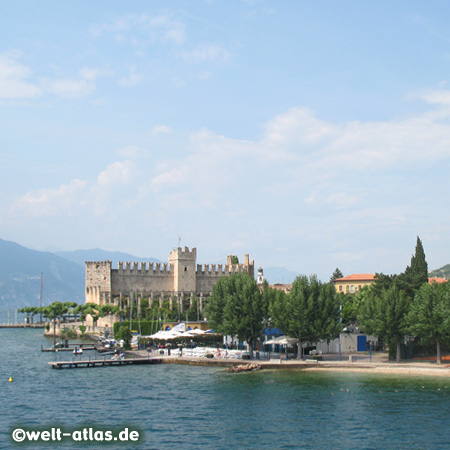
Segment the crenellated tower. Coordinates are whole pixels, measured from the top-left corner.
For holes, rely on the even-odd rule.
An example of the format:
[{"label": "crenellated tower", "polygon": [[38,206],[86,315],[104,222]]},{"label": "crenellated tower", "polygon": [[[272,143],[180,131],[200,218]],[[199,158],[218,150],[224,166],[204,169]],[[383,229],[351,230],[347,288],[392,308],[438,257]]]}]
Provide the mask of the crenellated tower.
[{"label": "crenellated tower", "polygon": [[181,247],[179,247],[171,252],[169,256],[169,262],[173,268],[173,292],[195,292],[196,288],[196,259],[197,253],[194,247],[190,252],[187,246],[183,251]]},{"label": "crenellated tower", "polygon": [[105,296],[109,296],[111,292],[111,269],[112,261],[101,261],[99,262],[86,262],[86,290],[85,299],[86,303],[105,304]]}]

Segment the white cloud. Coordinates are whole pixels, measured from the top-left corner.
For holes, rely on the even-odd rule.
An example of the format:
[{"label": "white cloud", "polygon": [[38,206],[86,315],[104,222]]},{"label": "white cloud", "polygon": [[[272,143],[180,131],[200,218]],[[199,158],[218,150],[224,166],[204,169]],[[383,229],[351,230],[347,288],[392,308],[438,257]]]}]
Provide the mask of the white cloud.
[{"label": "white cloud", "polygon": [[86,180],[75,179],[54,189],[45,188],[35,192],[29,192],[17,201],[11,208],[12,215],[19,215],[30,218],[35,217],[53,216],[57,214],[66,215],[80,214],[82,210],[90,209],[98,213],[105,213],[109,210],[114,210],[118,204],[127,203],[132,196],[129,191],[119,194],[124,187],[130,186],[135,190],[132,182],[137,175],[133,161],[126,160],[112,163],[107,166],[105,170],[99,173],[96,182],[90,183]]},{"label": "white cloud", "polygon": [[42,97],[46,94],[51,94],[66,98],[78,98],[90,95],[96,88],[96,81],[99,76],[111,74],[108,72],[93,68],[82,68],[77,77],[67,78],[62,78],[40,77],[38,81],[32,79],[32,70],[19,62],[20,52],[16,51],[0,55],[0,99],[10,100],[15,99],[36,99]]},{"label": "white cloud", "polygon": [[31,69],[20,63],[16,60],[20,57],[20,52],[12,52],[0,55],[0,99],[33,99],[42,96],[43,92],[42,88],[31,81],[27,80],[31,77],[32,73]]},{"label": "white cloud", "polygon": [[277,116],[265,125],[263,142],[268,146],[274,146],[278,148],[286,150],[295,145],[295,153],[301,152],[305,149],[314,148],[323,144],[338,135],[338,126],[316,118],[313,112],[306,108],[291,108],[287,112]]},{"label": "white cloud", "polygon": [[154,127],[153,127],[151,131],[151,134],[155,136],[157,135],[164,134],[168,134],[172,133],[172,129],[168,126],[162,125],[158,125]]},{"label": "white cloud", "polygon": [[[420,170],[450,159],[450,117],[442,113],[434,114],[427,113],[394,121],[333,123],[318,118],[312,111],[302,108],[293,108],[269,121],[264,127],[261,139],[255,142],[230,139],[205,130],[192,134],[187,149],[188,155],[178,159],[168,161],[160,160],[151,182],[153,193],[158,195],[161,206],[170,205],[184,209],[196,204],[199,209],[222,204],[227,208],[243,211],[242,204],[251,199],[262,207],[265,200],[274,208],[284,212],[287,208],[317,214],[321,211],[340,212],[348,217],[353,216],[360,221],[375,214],[374,222],[404,223],[410,215],[410,211],[398,206],[381,218],[379,210],[368,210],[366,203],[375,201],[376,197],[398,196],[408,187],[399,184],[393,185],[389,175],[394,171]],[[246,196],[238,189],[248,185]],[[183,200],[174,195],[183,191]],[[173,204],[174,199],[181,200],[177,205]],[[401,206],[403,199],[397,200]]]},{"label": "white cloud", "polygon": [[152,16],[145,14],[130,14],[120,18],[108,24],[99,24],[91,26],[91,31],[94,36],[100,36],[106,33],[113,35],[117,43],[127,43],[134,46],[144,46],[155,41],[173,43],[171,44],[179,45],[183,43],[185,39],[185,25],[168,14],[163,14]]},{"label": "white cloud", "polygon": [[80,70],[77,78],[54,79],[46,78],[41,79],[41,83],[47,92],[65,98],[79,98],[87,96],[96,90],[96,81],[99,76],[104,75],[109,75],[109,72],[93,68],[84,68]]},{"label": "white cloud", "polygon": [[132,87],[136,85],[144,79],[144,75],[137,73],[136,65],[133,65],[128,68],[128,76],[124,77],[119,80],[119,85],[126,87]]},{"label": "white cloud", "polygon": [[116,162],[108,165],[106,169],[100,173],[97,180],[98,186],[103,187],[110,185],[116,186],[117,185],[126,184],[133,179],[134,169],[135,169],[134,165],[131,161],[127,160],[128,161]]},{"label": "white cloud", "polygon": [[133,158],[148,153],[147,149],[132,145],[131,145],[120,148],[117,153],[127,158]]},{"label": "white cloud", "polygon": [[12,208],[13,213],[21,212],[28,216],[48,216],[63,212],[70,214],[75,205],[79,206],[82,201],[82,194],[87,186],[87,182],[79,179],[74,179],[68,184],[64,184],[56,189],[44,189],[34,193],[30,192],[24,195]]},{"label": "white cloud", "polygon": [[449,90],[441,89],[437,89],[426,92],[422,95],[422,99],[426,101],[428,103],[433,104],[450,105],[450,92]]},{"label": "white cloud", "polygon": [[192,50],[183,54],[185,61],[191,63],[214,62],[227,62],[230,57],[230,53],[225,49],[218,45],[208,44],[201,44]]}]

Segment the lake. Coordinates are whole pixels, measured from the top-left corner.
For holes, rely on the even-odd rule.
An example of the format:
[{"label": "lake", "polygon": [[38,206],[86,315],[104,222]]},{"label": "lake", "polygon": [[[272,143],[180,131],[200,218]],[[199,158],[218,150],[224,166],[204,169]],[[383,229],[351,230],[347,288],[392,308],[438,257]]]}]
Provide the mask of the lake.
[{"label": "lake", "polygon": [[[1,344],[0,375],[0,448],[40,448],[175,449],[180,450],[237,448],[242,449],[449,449],[448,429],[450,413],[450,380],[442,377],[409,377],[388,375],[378,376],[360,373],[304,372],[292,370],[228,373],[221,368],[175,365],[123,366],[65,370],[52,370],[47,363],[55,358],[55,354],[40,352],[41,345],[50,346],[52,341],[43,337],[43,329],[0,329]],[[118,431],[127,427],[140,433],[140,442],[114,442],[110,443],[76,442],[69,438],[56,443],[16,443],[11,440],[11,431],[18,427],[30,429],[60,427],[71,431],[85,427]]]}]

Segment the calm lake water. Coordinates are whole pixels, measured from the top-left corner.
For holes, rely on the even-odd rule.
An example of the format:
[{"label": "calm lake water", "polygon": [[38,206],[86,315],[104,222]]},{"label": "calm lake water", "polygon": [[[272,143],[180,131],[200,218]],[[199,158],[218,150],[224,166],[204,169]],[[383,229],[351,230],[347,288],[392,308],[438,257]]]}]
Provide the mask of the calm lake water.
[{"label": "calm lake water", "polygon": [[[449,449],[450,399],[450,380],[445,378],[412,378],[345,373],[304,373],[297,371],[263,371],[255,373],[227,373],[220,368],[168,365],[91,368],[58,371],[50,368],[46,362],[54,359],[54,354],[40,352],[41,344],[48,346],[52,343],[42,336],[42,330],[22,329],[0,329],[1,344],[0,373],[0,448],[39,448],[178,449],[337,449]],[[37,428],[60,426],[71,429],[86,426],[117,430],[127,427],[140,430],[142,437],[138,443],[99,444],[86,442],[79,444],[69,440],[53,444],[18,444],[11,441],[11,431],[18,426]],[[15,380],[9,384],[8,377]]]}]

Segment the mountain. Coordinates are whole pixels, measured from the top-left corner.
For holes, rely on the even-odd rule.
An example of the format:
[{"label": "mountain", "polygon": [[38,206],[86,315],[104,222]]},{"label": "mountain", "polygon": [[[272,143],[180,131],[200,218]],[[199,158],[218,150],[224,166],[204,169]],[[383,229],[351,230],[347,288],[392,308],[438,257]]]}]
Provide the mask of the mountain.
[{"label": "mountain", "polygon": [[0,239],[0,307],[40,306],[41,274],[43,274],[44,284],[43,295],[44,305],[57,301],[67,301],[84,302],[84,295],[85,273],[84,268],[68,260],[49,252],[42,252],[28,249],[16,243]]},{"label": "mountain", "polygon": [[448,264],[438,269],[434,270],[430,272],[429,271],[429,276],[432,277],[437,277],[444,278],[448,280],[450,279],[450,264]]},{"label": "mountain", "polygon": [[110,252],[99,249],[68,251],[62,251],[53,253],[31,250],[16,243],[0,239],[0,308],[18,308],[26,306],[40,306],[41,277],[42,272],[44,281],[43,298],[44,306],[56,301],[74,301],[78,303],[84,303],[85,299],[84,293],[85,285],[85,261],[101,261],[110,260],[113,264],[113,268],[117,268],[118,262],[162,262],[154,258],[143,258],[120,252]]},{"label": "mountain", "polygon": [[118,268],[118,262],[144,262],[148,263],[153,262],[153,263],[157,262],[161,263],[162,261],[152,258],[137,257],[127,253],[119,252],[111,252],[96,248],[94,249],[86,250],[64,251],[55,252],[55,255],[62,257],[83,267],[84,271],[86,261],[106,261],[108,260],[112,262],[112,268]]}]

